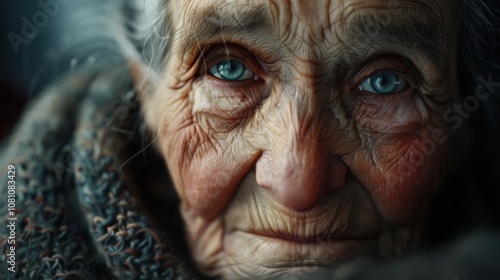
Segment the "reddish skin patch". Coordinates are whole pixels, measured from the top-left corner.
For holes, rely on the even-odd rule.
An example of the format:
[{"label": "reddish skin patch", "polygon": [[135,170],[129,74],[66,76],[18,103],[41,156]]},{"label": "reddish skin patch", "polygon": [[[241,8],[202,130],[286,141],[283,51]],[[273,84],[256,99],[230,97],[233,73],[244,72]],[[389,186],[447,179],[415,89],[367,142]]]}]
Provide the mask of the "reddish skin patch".
[{"label": "reddish skin patch", "polygon": [[[399,140],[393,145],[387,147],[380,150],[380,154],[386,154],[390,153],[399,158],[394,162],[386,163],[382,163],[381,168],[374,168],[373,163],[364,160],[360,157],[353,156],[352,166],[356,167],[351,169],[371,194],[377,207],[385,219],[391,223],[401,225],[413,221],[419,217],[426,207],[429,199],[436,190],[437,186],[437,178],[439,178],[441,169],[441,158],[444,152],[443,147],[439,147],[433,154],[428,154],[422,150],[422,138],[413,138]],[[411,157],[418,154],[419,160],[415,161]]]}]

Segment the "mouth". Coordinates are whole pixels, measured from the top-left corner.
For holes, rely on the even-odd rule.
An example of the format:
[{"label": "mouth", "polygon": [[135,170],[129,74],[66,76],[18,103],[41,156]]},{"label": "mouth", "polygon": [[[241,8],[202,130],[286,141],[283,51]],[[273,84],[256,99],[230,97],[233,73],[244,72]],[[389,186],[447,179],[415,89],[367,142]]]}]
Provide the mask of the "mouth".
[{"label": "mouth", "polygon": [[300,235],[293,233],[285,232],[281,231],[267,230],[254,230],[252,231],[248,231],[248,233],[252,234],[266,238],[274,239],[288,241],[294,243],[313,244],[318,243],[322,243],[339,242],[352,240],[356,238],[349,239],[341,237],[337,234],[332,233],[313,235]]},{"label": "mouth", "polygon": [[[240,252],[246,249],[250,250],[255,257],[262,261],[262,265],[269,268],[274,268],[292,266],[312,266],[329,267],[334,266],[342,262],[351,260],[362,255],[370,255],[374,249],[374,239],[349,238],[345,237],[339,238],[332,234],[301,236],[283,232],[267,231],[243,231],[237,230],[228,235],[226,241],[226,248],[235,253]],[[245,249],[242,248],[242,244],[247,244]]]}]

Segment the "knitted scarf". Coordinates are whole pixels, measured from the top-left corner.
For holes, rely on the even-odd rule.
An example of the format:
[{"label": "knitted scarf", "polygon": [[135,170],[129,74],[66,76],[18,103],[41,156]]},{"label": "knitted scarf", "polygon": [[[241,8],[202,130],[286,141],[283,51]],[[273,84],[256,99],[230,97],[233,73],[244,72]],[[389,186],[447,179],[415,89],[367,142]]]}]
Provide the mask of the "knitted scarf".
[{"label": "knitted scarf", "polygon": [[[182,224],[179,219],[173,192],[148,193],[146,185],[152,184],[150,167],[144,157],[153,155],[142,147],[140,133],[144,131],[138,112],[138,107],[128,71],[122,64],[117,67],[73,74],[46,91],[26,109],[16,129],[0,149],[0,216],[5,223],[0,232],[1,278],[14,279],[192,279],[200,277],[190,263],[181,234]],[[15,187],[15,203],[8,204],[8,194],[13,194],[12,187],[8,190],[7,185]],[[14,177],[8,178],[8,169],[16,171]],[[153,161],[153,165],[162,165],[160,161]]]}]

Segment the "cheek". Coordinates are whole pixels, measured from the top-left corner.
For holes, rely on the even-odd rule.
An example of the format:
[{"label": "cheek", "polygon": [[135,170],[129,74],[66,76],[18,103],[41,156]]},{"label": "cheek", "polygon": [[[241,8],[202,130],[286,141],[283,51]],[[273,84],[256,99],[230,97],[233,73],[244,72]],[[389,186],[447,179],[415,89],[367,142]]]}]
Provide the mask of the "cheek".
[{"label": "cheek", "polygon": [[356,121],[362,144],[360,148],[345,158],[346,162],[354,173],[370,193],[377,207],[386,220],[394,224],[409,224],[422,214],[429,200],[435,191],[442,175],[443,161],[446,146],[441,139],[435,139],[435,130],[444,131],[438,128],[442,123],[434,117],[439,110],[428,107],[421,96],[412,91],[407,91],[399,95],[386,97],[382,96],[361,96],[352,102],[353,106],[352,114]]},{"label": "cheek", "polygon": [[[165,123],[169,123],[161,134],[162,151],[175,186],[180,196],[182,205],[196,214],[209,219],[217,217],[231,199],[236,188],[243,177],[249,170],[254,159],[254,153],[245,146],[238,132],[229,132],[223,133],[223,137],[218,134],[211,128],[213,123],[210,119],[203,115],[193,114],[194,110],[187,104],[182,111],[165,118]],[[189,103],[186,98],[185,103]]]},{"label": "cheek", "polygon": [[382,215],[390,222],[394,224],[404,224],[413,222],[424,210],[430,198],[436,190],[443,166],[442,160],[445,149],[444,145],[436,143],[426,130],[417,136],[394,136],[389,139],[372,141],[373,145],[368,149],[363,148],[357,151],[348,164],[356,167],[351,170],[366,187]]}]

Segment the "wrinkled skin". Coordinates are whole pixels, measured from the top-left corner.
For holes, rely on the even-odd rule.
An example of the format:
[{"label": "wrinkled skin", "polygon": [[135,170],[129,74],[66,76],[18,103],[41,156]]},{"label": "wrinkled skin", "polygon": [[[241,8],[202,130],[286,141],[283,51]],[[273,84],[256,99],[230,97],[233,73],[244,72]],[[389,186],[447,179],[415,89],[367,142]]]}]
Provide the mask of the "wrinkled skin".
[{"label": "wrinkled skin", "polygon": [[[156,145],[164,158],[181,201],[181,208],[192,256],[199,268],[206,274],[228,278],[272,277],[310,271],[316,266],[328,267],[365,256],[391,257],[407,251],[417,239],[422,215],[442,176],[449,133],[441,118],[443,110],[455,96],[449,83],[450,56],[453,52],[449,47],[444,15],[451,10],[446,1],[369,1],[365,0],[325,1],[245,1],[171,0],[169,9],[172,28],[171,47],[161,80],[153,89],[142,95],[145,118],[156,139]],[[379,94],[361,87],[366,79],[382,70],[391,71],[403,77],[407,84],[395,93]],[[250,72],[249,80],[229,81],[213,75],[213,66],[227,58],[242,62]],[[408,34],[413,30],[432,30],[434,36]],[[432,45],[434,53],[424,51],[426,40]],[[391,31],[398,26],[407,26],[399,33]],[[361,25],[355,23],[361,19],[366,21]]]}]

